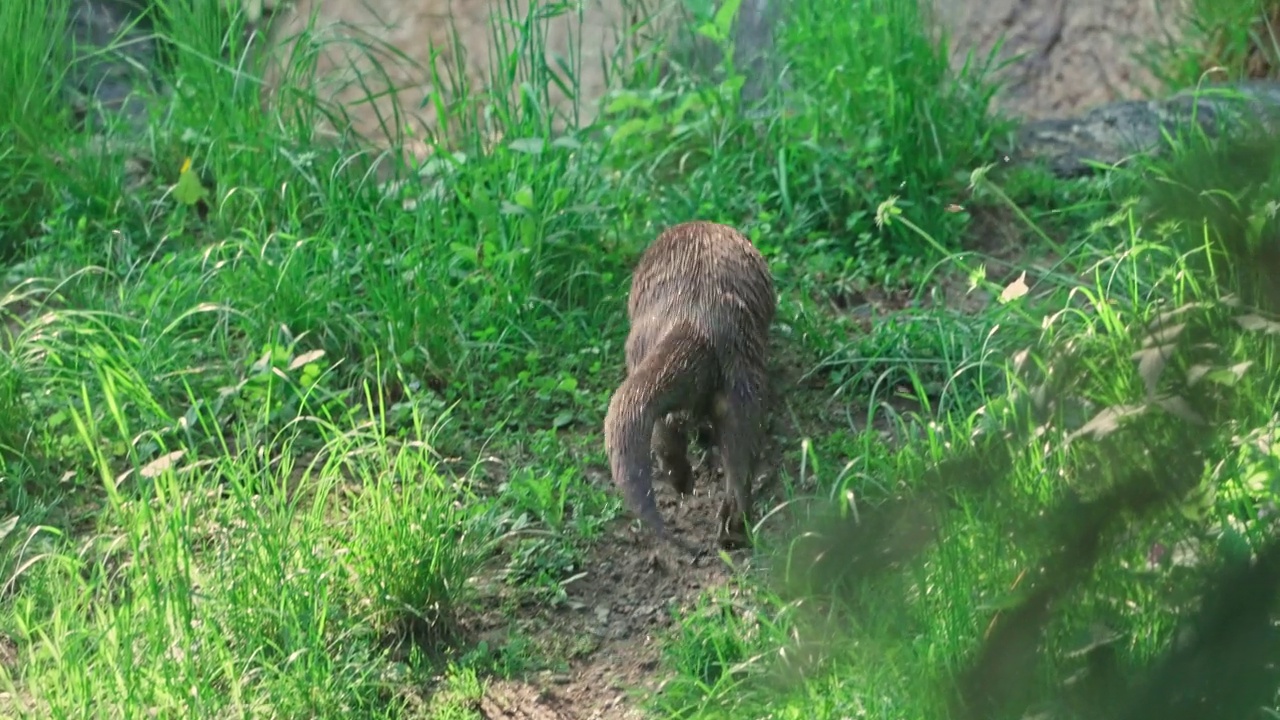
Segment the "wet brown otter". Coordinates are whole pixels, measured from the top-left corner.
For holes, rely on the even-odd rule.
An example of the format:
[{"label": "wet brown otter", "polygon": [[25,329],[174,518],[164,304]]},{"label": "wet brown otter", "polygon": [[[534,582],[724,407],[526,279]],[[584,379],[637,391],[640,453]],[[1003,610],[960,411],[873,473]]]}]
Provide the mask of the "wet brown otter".
[{"label": "wet brown otter", "polygon": [[628,307],[631,328],[626,344],[627,377],[612,396],[603,429],[613,477],[632,511],[661,538],[670,539],[654,500],[649,450],[655,450],[675,489],[683,495],[692,491],[693,477],[687,454],[688,433],[695,424],[710,423],[725,479],[726,495],[720,507],[718,537],[722,546],[744,541],[751,510],[751,490],[758,446],[763,437],[768,337],[776,306],[774,285],[765,259],[746,237],[728,225],[697,221],[678,224],[664,231],[644,253],[633,274]]}]

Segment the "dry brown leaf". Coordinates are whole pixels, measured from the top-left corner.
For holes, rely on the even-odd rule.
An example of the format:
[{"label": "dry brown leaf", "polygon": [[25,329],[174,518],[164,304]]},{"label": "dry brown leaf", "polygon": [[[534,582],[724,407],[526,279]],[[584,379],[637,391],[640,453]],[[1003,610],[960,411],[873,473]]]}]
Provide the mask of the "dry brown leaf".
[{"label": "dry brown leaf", "polygon": [[1185,322],[1172,325],[1164,326],[1153,331],[1148,337],[1144,339],[1144,346],[1161,345],[1166,345],[1172,342],[1186,327]]},{"label": "dry brown leaf", "polygon": [[1200,425],[1204,425],[1205,423],[1202,417],[1192,409],[1185,399],[1179,396],[1166,396],[1155,400],[1152,402],[1167,412],[1193,424]]},{"label": "dry brown leaf", "polygon": [[152,479],[173,466],[173,464],[185,454],[185,450],[176,450],[152,461],[139,470],[139,474],[143,477],[148,479]]},{"label": "dry brown leaf", "polygon": [[1018,298],[1025,296],[1029,291],[1029,287],[1026,282],[1026,273],[1024,270],[1015,280],[1003,289],[999,297],[1000,303],[1006,303]]},{"label": "dry brown leaf", "polygon": [[1192,387],[1198,383],[1208,373],[1212,370],[1211,366],[1204,364],[1194,364],[1187,371],[1187,383],[1188,387]]},{"label": "dry brown leaf", "polygon": [[1280,323],[1265,319],[1258,315],[1254,314],[1239,316],[1234,319],[1243,329],[1251,331],[1262,331],[1269,334],[1280,333]]},{"label": "dry brown leaf", "polygon": [[1148,399],[1154,397],[1160,376],[1171,354],[1173,345],[1165,345],[1161,346],[1148,347],[1134,353],[1130,358],[1138,361],[1138,372],[1143,381]]},{"label": "dry brown leaf", "polygon": [[1077,437],[1088,434],[1093,436],[1095,440],[1103,438],[1118,429],[1121,420],[1141,414],[1146,411],[1147,405],[1123,405],[1106,408],[1101,411],[1078,430],[1068,435],[1067,442],[1071,442]]},{"label": "dry brown leaf", "polygon": [[309,363],[319,359],[325,355],[325,351],[321,349],[317,349],[302,354],[293,359],[288,368],[290,372]]}]

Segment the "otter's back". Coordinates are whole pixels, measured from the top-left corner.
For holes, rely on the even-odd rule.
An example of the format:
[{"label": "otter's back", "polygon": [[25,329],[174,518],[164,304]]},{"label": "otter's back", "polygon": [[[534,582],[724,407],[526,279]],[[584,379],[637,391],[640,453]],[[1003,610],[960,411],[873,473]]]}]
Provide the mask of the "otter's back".
[{"label": "otter's back", "polygon": [[[772,279],[764,258],[745,236],[730,227],[714,223],[695,221],[673,226],[659,236],[643,255],[633,274],[628,313],[634,334],[642,336],[641,345],[655,343],[665,331],[684,320],[707,334],[723,364],[732,355],[762,353],[776,304]],[[636,347],[637,354],[643,357],[644,347]]]}]

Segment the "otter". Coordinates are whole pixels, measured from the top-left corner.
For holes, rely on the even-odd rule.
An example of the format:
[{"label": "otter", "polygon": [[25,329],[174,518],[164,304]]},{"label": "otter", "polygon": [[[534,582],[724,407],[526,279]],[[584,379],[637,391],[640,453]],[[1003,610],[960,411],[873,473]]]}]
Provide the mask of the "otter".
[{"label": "otter", "polygon": [[751,489],[759,445],[763,438],[769,331],[777,305],[772,276],[764,257],[744,235],[728,225],[694,220],[669,227],[645,251],[633,272],[628,303],[629,334],[625,346],[627,376],[611,397],[604,425],[604,440],[613,478],[632,512],[661,539],[671,540],[655,503],[649,452],[655,451],[674,489],[683,496],[693,490],[693,474],[687,455],[689,429],[710,424],[710,440],[718,450],[726,491],[718,515],[718,541],[723,548],[746,542],[751,510]]}]

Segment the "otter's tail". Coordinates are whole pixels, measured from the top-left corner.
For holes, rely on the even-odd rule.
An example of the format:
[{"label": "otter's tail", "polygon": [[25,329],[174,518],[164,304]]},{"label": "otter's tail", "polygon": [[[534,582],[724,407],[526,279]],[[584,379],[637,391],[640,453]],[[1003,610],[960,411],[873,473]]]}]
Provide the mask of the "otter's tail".
[{"label": "otter's tail", "polygon": [[653,429],[658,419],[675,410],[714,380],[715,358],[708,339],[691,327],[682,326],[671,329],[648,353],[641,363],[618,388],[611,399],[605,421],[604,434],[613,480],[623,493],[627,505],[650,529],[661,537],[668,536],[654,497],[650,452]]}]

